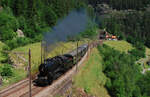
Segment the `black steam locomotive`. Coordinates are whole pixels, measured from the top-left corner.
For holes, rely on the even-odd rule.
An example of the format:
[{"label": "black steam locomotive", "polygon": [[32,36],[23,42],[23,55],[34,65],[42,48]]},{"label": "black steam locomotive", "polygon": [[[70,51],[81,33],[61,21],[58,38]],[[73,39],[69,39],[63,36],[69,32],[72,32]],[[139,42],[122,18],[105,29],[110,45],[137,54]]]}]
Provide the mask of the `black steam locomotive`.
[{"label": "black steam locomotive", "polygon": [[53,80],[57,79],[59,77],[71,68],[78,62],[80,61],[80,60],[85,54],[88,49],[88,45],[86,44],[83,45],[72,51],[66,54],[58,56],[52,57],[54,58],[49,58],[44,61],[44,63],[39,66],[39,74],[38,74],[36,79],[32,82],[34,82],[34,85],[42,86],[49,85],[51,84]]}]

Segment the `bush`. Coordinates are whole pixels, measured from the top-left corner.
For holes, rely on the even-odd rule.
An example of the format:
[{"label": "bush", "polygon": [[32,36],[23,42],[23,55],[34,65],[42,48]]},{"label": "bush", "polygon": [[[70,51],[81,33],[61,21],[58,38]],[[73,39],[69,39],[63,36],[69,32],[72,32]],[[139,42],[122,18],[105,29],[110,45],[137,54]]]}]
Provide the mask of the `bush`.
[{"label": "bush", "polygon": [[136,58],[136,60],[140,60],[138,59],[145,57],[145,53],[142,51],[137,49],[133,49],[130,51],[128,51],[130,54]]},{"label": "bush", "polygon": [[91,21],[90,22],[89,20],[88,25],[85,31],[81,33],[81,37],[90,38],[92,38],[98,34],[96,30],[97,30],[97,25]]},{"label": "bush", "polygon": [[40,34],[36,36],[33,40],[33,42],[39,42],[43,40],[43,36]]},{"label": "bush", "polygon": [[22,38],[18,38],[11,40],[6,41],[7,46],[8,44],[9,50],[11,50],[18,47],[27,45],[28,44],[32,42],[32,40],[28,38],[24,38],[26,37]]},{"label": "bush", "polygon": [[138,42],[136,42],[132,45],[136,48],[134,49],[133,49],[130,51],[128,51],[131,55],[135,57],[136,59],[137,60],[141,58],[144,58],[145,56],[145,52],[146,50],[144,44],[141,44],[143,43],[136,41]]},{"label": "bush", "polygon": [[134,37],[130,36],[128,36],[127,39],[128,42],[134,44],[136,43],[136,41]]},{"label": "bush", "polygon": [[0,71],[1,76],[4,76],[9,77],[13,75],[13,70],[11,69],[13,69],[11,65],[9,64],[4,64],[4,65],[0,67],[1,68]]},{"label": "bush", "polygon": [[150,97],[150,72],[148,72],[150,71],[146,72],[138,82],[137,84],[139,85],[142,95],[145,95],[141,97]]}]

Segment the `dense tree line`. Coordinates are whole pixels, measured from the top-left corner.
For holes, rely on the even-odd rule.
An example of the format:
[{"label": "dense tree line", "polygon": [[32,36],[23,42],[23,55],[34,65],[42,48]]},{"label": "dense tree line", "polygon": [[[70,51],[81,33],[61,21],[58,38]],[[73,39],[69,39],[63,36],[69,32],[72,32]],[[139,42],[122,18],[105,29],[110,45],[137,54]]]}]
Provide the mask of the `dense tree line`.
[{"label": "dense tree line", "polygon": [[144,9],[147,5],[149,2],[150,4],[149,0],[116,0],[118,1],[114,0],[110,0],[110,2],[109,3],[112,8],[121,10],[128,9],[135,9],[137,10]]},{"label": "dense tree line", "polygon": [[145,8],[149,3],[150,5],[150,1],[148,0],[85,0],[90,4],[94,6],[92,7],[96,7],[98,5],[96,4],[106,3],[114,9],[121,10],[128,9],[132,9],[141,10],[145,9]]},{"label": "dense tree line", "polygon": [[[136,64],[135,65],[136,58],[134,55],[130,54],[122,53],[106,45],[103,45],[98,47],[101,55],[102,55],[103,59],[103,71],[108,78],[107,80],[106,87],[108,90],[111,96],[112,97],[148,97],[150,96],[149,91],[150,89],[148,81],[150,80],[150,76],[149,73],[145,75],[144,76],[141,72],[141,68],[140,65]],[[141,52],[136,52],[139,53]]]}]

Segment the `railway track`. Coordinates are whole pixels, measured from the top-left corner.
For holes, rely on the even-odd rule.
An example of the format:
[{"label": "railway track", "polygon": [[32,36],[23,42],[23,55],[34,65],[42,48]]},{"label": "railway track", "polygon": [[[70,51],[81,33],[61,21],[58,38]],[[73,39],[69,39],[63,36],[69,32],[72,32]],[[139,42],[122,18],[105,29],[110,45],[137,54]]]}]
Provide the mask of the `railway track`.
[{"label": "railway track", "polygon": [[[20,82],[13,85],[9,87],[8,88],[1,91],[0,92],[0,97],[28,97],[29,93],[29,81],[30,80],[26,79],[21,81]],[[41,91],[45,88],[47,87],[40,87],[34,86],[32,83],[32,96],[36,95],[37,93]]]},{"label": "railway track", "polygon": [[[47,88],[45,87],[40,87],[32,86],[32,94],[31,92],[32,96],[34,96],[41,91],[45,89],[43,88]],[[29,91],[27,91],[27,92],[19,96],[20,97],[28,97],[29,95]]]},{"label": "railway track", "polygon": [[[26,79],[21,81],[20,82],[13,85],[4,90],[0,91],[0,97],[29,97],[29,81],[30,80]],[[41,91],[48,87],[49,86],[45,87],[41,87],[35,86],[32,84],[32,93],[31,93],[33,97]],[[64,81],[64,82],[61,87],[58,88],[59,87],[54,87],[52,88],[57,88],[57,90],[58,91],[53,92],[53,96],[55,94],[57,94],[57,92],[66,87],[72,82],[71,80],[68,80]],[[63,75],[53,82],[52,84],[55,84],[58,80],[62,79],[65,74]]]},{"label": "railway track", "polygon": [[24,80],[23,80],[15,84],[14,84],[11,86],[1,91],[0,92],[0,97],[8,97],[14,93],[19,92],[17,91],[23,88],[27,87],[28,83],[29,85],[29,81],[30,80],[26,79]]},{"label": "railway track", "polygon": [[65,90],[66,92],[71,85],[72,87],[72,80],[70,79],[68,80],[62,84],[62,86],[57,89],[57,90],[50,94],[53,95],[57,95],[58,93],[62,95],[63,95]]}]

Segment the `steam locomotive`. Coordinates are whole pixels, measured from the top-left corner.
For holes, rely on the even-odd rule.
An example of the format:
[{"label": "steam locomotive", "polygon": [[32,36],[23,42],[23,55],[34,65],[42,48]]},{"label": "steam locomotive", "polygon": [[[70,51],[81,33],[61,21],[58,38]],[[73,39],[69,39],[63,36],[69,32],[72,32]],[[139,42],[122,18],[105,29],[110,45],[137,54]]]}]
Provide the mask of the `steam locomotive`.
[{"label": "steam locomotive", "polygon": [[80,60],[85,54],[88,49],[88,45],[86,44],[84,44],[70,52],[66,54],[58,56],[54,56],[56,57],[46,59],[43,64],[40,64],[39,69],[39,74],[38,74],[36,79],[33,81],[34,85],[42,86],[49,85],[51,84],[53,80],[57,79],[59,77],[71,68],[80,61]]}]

